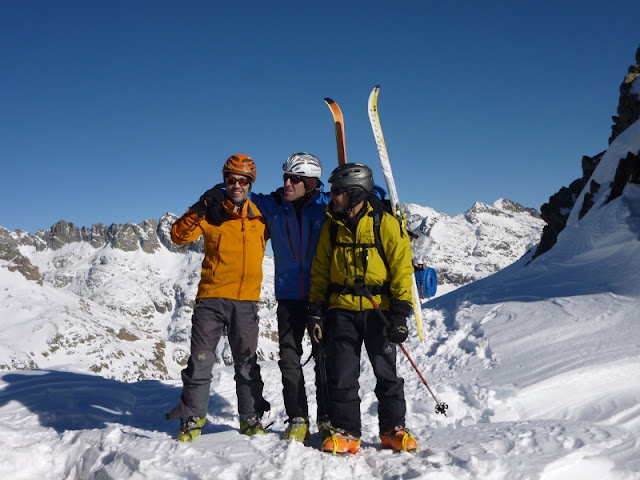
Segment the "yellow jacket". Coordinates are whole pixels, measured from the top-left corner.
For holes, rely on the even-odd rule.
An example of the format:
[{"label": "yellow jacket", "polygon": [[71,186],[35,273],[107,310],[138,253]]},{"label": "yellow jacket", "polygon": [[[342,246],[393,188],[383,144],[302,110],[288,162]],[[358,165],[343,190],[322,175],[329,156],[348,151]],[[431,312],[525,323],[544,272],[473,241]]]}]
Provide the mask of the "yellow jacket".
[{"label": "yellow jacket", "polygon": [[262,265],[266,242],[269,236],[265,218],[253,202],[247,200],[240,211],[235,213],[232,202],[226,200],[224,206],[229,218],[219,226],[214,225],[189,210],[172,225],[171,240],[178,245],[191,243],[203,235],[205,255],[202,264],[201,277],[196,298],[226,298],[237,300],[259,301],[262,278]]},{"label": "yellow jacket", "polygon": [[[341,246],[346,243],[369,244],[373,245],[375,241],[373,225],[372,207],[366,202],[365,212],[358,222],[355,234],[341,221],[332,216],[327,206],[328,220],[323,227],[312,266],[311,278],[310,301],[326,301],[328,309],[337,308],[358,311],[373,309],[373,305],[366,297],[345,293],[331,292],[327,301],[326,294],[330,284],[339,285],[353,285],[357,278],[364,276],[364,284],[379,289],[387,284],[392,298],[412,302],[412,277],[413,273],[412,256],[408,235],[396,218],[385,212],[382,216],[380,226],[380,236],[383,248],[389,266],[388,270],[376,246],[365,247],[367,252],[367,264],[366,273],[363,267],[363,247]],[[375,294],[372,299],[384,310],[388,310],[390,298],[388,294]],[[332,222],[337,223],[336,244],[334,249],[330,237],[330,226]]]}]

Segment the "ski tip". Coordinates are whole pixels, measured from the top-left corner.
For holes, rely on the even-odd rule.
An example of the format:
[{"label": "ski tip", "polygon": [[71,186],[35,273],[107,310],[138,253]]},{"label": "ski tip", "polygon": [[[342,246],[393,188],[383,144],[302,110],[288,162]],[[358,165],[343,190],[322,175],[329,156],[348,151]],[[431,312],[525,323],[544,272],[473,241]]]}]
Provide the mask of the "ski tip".
[{"label": "ski tip", "polygon": [[376,85],[372,90],[370,94],[369,99],[370,105],[376,102],[377,97],[380,90],[380,85]]},{"label": "ski tip", "polygon": [[327,98],[324,99],[325,102],[330,105],[335,103],[332,99],[327,97]]}]

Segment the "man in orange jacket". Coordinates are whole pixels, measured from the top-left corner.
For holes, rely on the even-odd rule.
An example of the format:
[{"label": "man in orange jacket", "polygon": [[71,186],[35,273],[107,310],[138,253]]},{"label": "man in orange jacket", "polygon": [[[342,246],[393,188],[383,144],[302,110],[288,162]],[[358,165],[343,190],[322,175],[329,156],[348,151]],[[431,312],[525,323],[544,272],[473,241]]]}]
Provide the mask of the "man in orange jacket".
[{"label": "man in orange jacket", "polygon": [[262,396],[263,386],[256,353],[258,340],[258,306],[262,277],[262,263],[269,234],[265,217],[248,197],[252,184],[257,177],[254,161],[246,155],[234,154],[226,161],[222,170],[226,191],[225,202],[211,202],[214,188],[206,192],[172,227],[171,236],[174,243],[181,245],[188,244],[203,236],[205,253],[192,321],[191,342],[191,354],[186,368],[182,371],[183,389],[177,405],[166,416],[168,420],[181,418],[181,426],[178,441],[191,441],[197,437],[205,423],[216,347],[222,334],[226,328],[234,363],[241,434],[252,435],[266,432],[260,421],[262,416],[271,406]]}]

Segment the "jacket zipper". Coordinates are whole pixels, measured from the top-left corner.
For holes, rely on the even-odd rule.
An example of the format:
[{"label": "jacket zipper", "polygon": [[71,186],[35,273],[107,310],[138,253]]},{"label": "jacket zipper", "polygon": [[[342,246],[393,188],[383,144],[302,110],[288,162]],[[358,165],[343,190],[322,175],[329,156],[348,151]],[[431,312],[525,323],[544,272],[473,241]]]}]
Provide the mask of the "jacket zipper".
[{"label": "jacket zipper", "polygon": [[238,301],[241,297],[242,286],[245,274],[246,262],[246,238],[245,223],[245,219],[243,216],[241,219],[242,243],[243,250],[242,259],[242,264],[241,275],[238,290],[238,295],[237,297]]},{"label": "jacket zipper", "polygon": [[289,243],[290,251],[294,259],[296,259],[296,255],[294,246],[292,241],[290,227],[289,229],[289,224],[287,221],[286,224],[285,222],[287,238]]},{"label": "jacket zipper", "polygon": [[313,220],[310,220],[309,223],[309,241],[307,245],[306,259],[307,258],[311,257],[310,256],[311,243],[313,227]]},{"label": "jacket zipper", "polygon": [[301,299],[305,299],[304,290],[304,282],[303,259],[303,255],[302,251],[303,249],[303,240],[304,236],[303,227],[304,224],[303,219],[303,214],[304,210],[301,209],[299,221],[299,248],[300,252],[299,265],[300,287],[300,293]]}]

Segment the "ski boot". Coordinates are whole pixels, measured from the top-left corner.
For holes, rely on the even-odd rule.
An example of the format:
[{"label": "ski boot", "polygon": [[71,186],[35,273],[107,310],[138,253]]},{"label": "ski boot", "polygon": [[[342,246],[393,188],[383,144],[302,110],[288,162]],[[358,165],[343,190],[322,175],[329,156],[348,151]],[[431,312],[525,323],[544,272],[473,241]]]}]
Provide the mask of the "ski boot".
[{"label": "ski boot", "polygon": [[391,449],[397,452],[401,451],[414,452],[417,450],[417,443],[414,437],[409,432],[409,430],[402,426],[398,426],[385,432],[380,435],[381,445],[382,449]]},{"label": "ski boot", "polygon": [[206,421],[205,417],[192,416],[187,419],[186,423],[181,417],[181,424],[177,439],[181,442],[190,442],[199,436],[204,425]]},{"label": "ski boot", "polygon": [[330,427],[329,435],[323,442],[321,448],[323,452],[341,455],[350,454],[354,454],[358,452],[361,444],[361,439],[347,433],[342,429]]},{"label": "ski boot", "polygon": [[240,430],[242,434],[249,436],[253,436],[259,434],[266,434],[266,427],[263,426],[258,416],[253,416],[246,419],[240,421]]},{"label": "ski boot", "polygon": [[286,429],[283,436],[283,440],[293,440],[301,442],[305,442],[309,437],[309,423],[308,418],[299,417],[295,417],[295,418],[288,420],[289,425]]}]

